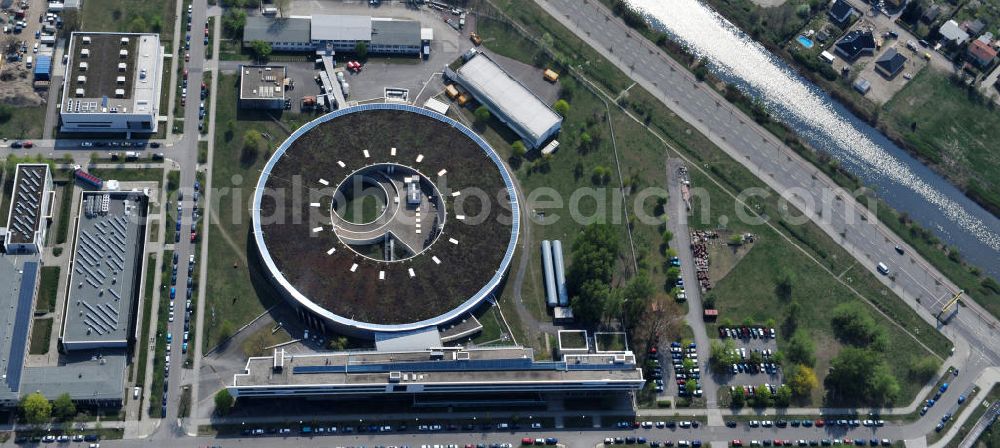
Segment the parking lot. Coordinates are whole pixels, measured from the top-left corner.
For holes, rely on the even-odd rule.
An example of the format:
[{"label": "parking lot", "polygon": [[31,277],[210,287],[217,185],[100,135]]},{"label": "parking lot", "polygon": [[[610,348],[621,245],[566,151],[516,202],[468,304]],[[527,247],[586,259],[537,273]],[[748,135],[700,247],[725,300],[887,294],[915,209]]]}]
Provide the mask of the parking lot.
[{"label": "parking lot", "polygon": [[777,349],[777,334],[774,328],[747,326],[738,326],[736,327],[719,327],[718,335],[722,340],[730,339],[734,341],[740,362],[732,364],[727,383],[733,385],[760,384],[780,384],[782,379],[780,365],[775,361],[774,356]]},{"label": "parking lot", "polygon": [[[61,24],[58,11],[49,11],[48,3],[43,0],[17,0],[0,15],[4,33],[2,39],[4,51],[3,71],[9,80],[0,84],[0,101],[10,104],[33,106],[40,105],[45,101],[47,84],[39,84],[36,91],[32,73],[33,67],[40,55],[53,55],[55,43],[55,35]],[[57,63],[53,59],[53,67]]]}]

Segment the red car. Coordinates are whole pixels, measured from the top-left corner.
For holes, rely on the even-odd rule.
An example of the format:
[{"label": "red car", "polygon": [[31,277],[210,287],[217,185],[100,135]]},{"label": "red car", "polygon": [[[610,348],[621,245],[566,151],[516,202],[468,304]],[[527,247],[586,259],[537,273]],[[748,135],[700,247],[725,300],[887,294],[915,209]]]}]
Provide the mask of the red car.
[{"label": "red car", "polygon": [[532,438],[524,437],[526,438],[522,438],[521,443],[523,445],[533,445],[534,441]]},{"label": "red car", "polygon": [[23,144],[23,148],[32,148],[33,146],[33,142],[29,141],[24,141]]},{"label": "red car", "polygon": [[736,447],[741,447],[743,446],[743,442],[742,441],[738,439],[735,439],[731,441],[731,446]]},{"label": "red car", "polygon": [[191,242],[195,242],[197,237],[197,233],[195,232],[191,232],[190,239]]},{"label": "red car", "polygon": [[185,68],[183,72],[183,79],[188,79],[189,72],[187,68]]},{"label": "red car", "polygon": [[205,36],[207,37],[209,35],[209,31],[208,28],[205,28],[204,33]]},{"label": "red car", "polygon": [[822,428],[820,427],[824,427],[825,423],[826,422],[822,419],[816,419],[814,422],[815,427]]}]

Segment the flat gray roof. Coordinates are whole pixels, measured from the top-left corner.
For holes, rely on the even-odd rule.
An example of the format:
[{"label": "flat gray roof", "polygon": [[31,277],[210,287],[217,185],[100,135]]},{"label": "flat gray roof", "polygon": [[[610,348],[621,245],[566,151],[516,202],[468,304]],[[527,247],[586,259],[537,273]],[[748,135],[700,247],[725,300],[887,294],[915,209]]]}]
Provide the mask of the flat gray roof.
[{"label": "flat gray roof", "polygon": [[382,19],[372,19],[371,26],[371,44],[385,46],[400,46],[419,47],[421,44],[421,32],[420,23],[416,21],[406,20]]},{"label": "flat gray roof", "polygon": [[6,285],[0,292],[0,374],[4,375],[0,390],[0,402],[18,400],[24,359],[27,351],[27,335],[32,315],[32,309],[39,266],[37,256],[23,256],[0,254],[0,285]]},{"label": "flat gray roof", "polygon": [[372,36],[372,21],[370,16],[354,15],[330,15],[319,14],[311,16],[311,31],[310,33],[312,41],[370,41]]},{"label": "flat gray roof", "polygon": [[12,191],[10,212],[8,218],[8,231],[6,244],[22,244],[31,243],[34,239],[34,234],[39,230],[44,214],[42,203],[47,184],[49,166],[46,164],[18,164],[16,172],[14,186]]},{"label": "flat gray roof", "polygon": [[[70,56],[68,61],[61,113],[108,113],[113,109],[118,113],[152,113],[159,98],[158,80],[160,76],[162,56],[158,34],[148,33],[106,33],[74,32],[71,37]],[[119,90],[124,91],[120,98],[116,94]],[[81,67],[81,63],[86,64],[85,68]]]},{"label": "flat gray roof", "polygon": [[282,66],[264,66],[242,65],[240,73],[241,77],[240,88],[240,99],[284,99],[284,90],[283,83],[286,76],[286,67]]},{"label": "flat gray roof", "polygon": [[112,354],[104,354],[90,353],[66,359],[67,363],[63,365],[25,368],[22,391],[40,391],[46,398],[53,399],[67,392],[73,400],[84,401],[89,400],[112,401],[122,400],[124,393],[126,359],[123,352],[117,351]]},{"label": "flat gray roof", "polygon": [[515,121],[536,139],[545,134],[554,126],[558,126],[563,119],[523,85],[508,74],[491,59],[482,53],[478,53],[457,70],[458,74],[467,85],[466,87],[475,89],[487,96],[494,107],[498,109],[511,120]]},{"label": "flat gray roof", "polygon": [[245,25],[243,38],[244,42],[250,42],[256,40],[261,40],[269,42],[289,42],[306,43],[310,42],[311,19],[307,18],[277,18],[261,16],[249,16]]},{"label": "flat gray roof", "polygon": [[63,332],[63,342],[67,349],[74,349],[73,344],[90,344],[82,347],[126,346],[132,315],[132,302],[137,289],[144,257],[136,253],[142,246],[144,235],[139,233],[146,216],[140,192],[83,192],[70,280],[70,289]]},{"label": "flat gray roof", "polygon": [[[344,352],[310,355],[289,355],[277,350],[273,357],[249,358],[245,374],[235,375],[234,387],[290,385],[342,385],[389,384],[391,372],[406,373],[419,383],[519,383],[575,381],[642,381],[642,376],[631,353],[599,355],[581,355],[559,361],[533,361],[533,349],[520,347],[460,350],[428,350],[404,352]],[[283,367],[279,373],[272,369],[277,362]]]}]

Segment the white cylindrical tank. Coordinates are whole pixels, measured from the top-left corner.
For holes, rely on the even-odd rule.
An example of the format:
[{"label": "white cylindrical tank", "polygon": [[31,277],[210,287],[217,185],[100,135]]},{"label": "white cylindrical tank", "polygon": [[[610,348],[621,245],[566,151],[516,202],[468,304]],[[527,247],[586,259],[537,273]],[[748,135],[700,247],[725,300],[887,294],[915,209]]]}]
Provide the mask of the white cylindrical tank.
[{"label": "white cylindrical tank", "polygon": [[554,307],[558,306],[558,293],[556,288],[555,275],[552,257],[551,244],[549,240],[543,240],[541,246],[543,266],[543,271],[546,296],[546,302],[549,307]]},{"label": "white cylindrical tank", "polygon": [[564,261],[561,243],[560,239],[552,242],[552,257],[554,262],[555,272],[555,280],[559,306],[565,307],[569,306],[569,300],[565,277]]}]

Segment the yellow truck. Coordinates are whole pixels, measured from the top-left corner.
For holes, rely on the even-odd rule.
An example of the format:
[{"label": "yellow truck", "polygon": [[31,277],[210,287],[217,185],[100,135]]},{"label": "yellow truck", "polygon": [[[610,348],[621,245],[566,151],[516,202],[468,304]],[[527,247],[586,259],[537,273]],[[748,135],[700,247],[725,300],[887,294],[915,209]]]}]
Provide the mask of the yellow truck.
[{"label": "yellow truck", "polygon": [[546,69],[543,73],[543,76],[546,81],[551,82],[553,83],[557,81],[559,77],[558,73],[550,69]]}]

